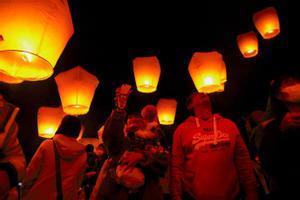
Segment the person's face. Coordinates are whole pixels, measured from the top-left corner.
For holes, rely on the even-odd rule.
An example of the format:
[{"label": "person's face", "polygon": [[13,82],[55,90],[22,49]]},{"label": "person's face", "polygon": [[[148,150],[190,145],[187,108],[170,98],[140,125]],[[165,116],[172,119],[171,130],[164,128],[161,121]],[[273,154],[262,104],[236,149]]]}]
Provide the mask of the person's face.
[{"label": "person's face", "polygon": [[194,111],[195,116],[203,120],[208,120],[212,115],[211,107],[211,103],[209,98],[208,95],[200,94],[202,95],[198,94],[200,95],[195,95],[192,99],[193,113]]},{"label": "person's face", "polygon": [[295,111],[299,112],[300,110],[300,82],[297,80],[291,79],[289,79],[285,81],[284,80],[280,87],[280,91],[278,96],[278,100],[279,99],[284,102],[290,111]]}]

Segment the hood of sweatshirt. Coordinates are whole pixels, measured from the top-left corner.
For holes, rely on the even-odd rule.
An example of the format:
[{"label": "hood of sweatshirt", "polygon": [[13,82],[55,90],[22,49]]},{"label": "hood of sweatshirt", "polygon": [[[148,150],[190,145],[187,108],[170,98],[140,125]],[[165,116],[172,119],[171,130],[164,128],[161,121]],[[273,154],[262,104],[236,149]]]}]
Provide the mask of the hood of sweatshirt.
[{"label": "hood of sweatshirt", "polygon": [[215,123],[212,121],[216,120],[217,121],[222,119],[222,117],[218,114],[214,114],[211,118],[207,120],[203,120],[198,118],[194,116],[190,116],[185,120],[184,124],[189,126],[193,126],[200,127],[200,125],[204,123],[204,124],[209,123]]},{"label": "hood of sweatshirt", "polygon": [[61,158],[65,160],[71,160],[85,153],[85,147],[84,145],[79,143],[75,138],[68,137],[60,134],[58,134],[54,136],[53,140],[54,140],[58,150],[58,152]]}]

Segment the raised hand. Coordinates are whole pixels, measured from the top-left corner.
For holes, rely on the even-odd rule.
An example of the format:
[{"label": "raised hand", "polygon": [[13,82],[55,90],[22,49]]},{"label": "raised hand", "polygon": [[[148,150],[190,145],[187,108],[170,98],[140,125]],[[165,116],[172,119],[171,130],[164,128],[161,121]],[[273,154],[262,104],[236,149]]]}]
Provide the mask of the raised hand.
[{"label": "raised hand", "polygon": [[131,87],[131,85],[126,84],[122,84],[121,86],[116,89],[116,99],[115,97],[116,107],[119,109],[125,109],[125,107],[126,107],[129,94],[132,92]]}]

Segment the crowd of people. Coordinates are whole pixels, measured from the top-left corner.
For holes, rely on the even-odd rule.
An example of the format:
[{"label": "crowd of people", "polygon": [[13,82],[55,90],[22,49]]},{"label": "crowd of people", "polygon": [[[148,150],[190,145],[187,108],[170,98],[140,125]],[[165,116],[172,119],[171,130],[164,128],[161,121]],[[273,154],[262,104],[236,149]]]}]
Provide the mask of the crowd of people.
[{"label": "crowd of people", "polygon": [[[255,110],[242,120],[242,126],[238,126],[232,121],[212,111],[212,103],[209,95],[201,93],[193,93],[187,100],[186,105],[191,114],[188,118],[177,127],[174,133],[172,142],[165,142],[166,136],[158,121],[156,107],[152,105],[146,105],[138,114],[128,113],[126,107],[131,91],[131,86],[125,84],[116,89],[115,106],[105,123],[99,131],[99,139],[101,143],[97,146],[80,144],[77,139],[83,127],[82,123],[78,117],[68,115],[64,117],[54,137],[43,141],[27,166],[20,144],[17,137],[18,126],[15,121],[16,107],[8,102],[0,95],[0,199],[65,200],[81,199],[102,200],[161,200],[165,199],[180,200],[236,200],[240,199],[251,200],[265,199],[270,200],[300,199],[300,192],[296,190],[300,187],[299,143],[300,139],[300,79],[288,76],[270,82],[270,91],[266,111]],[[165,144],[173,143],[171,147]]]}]

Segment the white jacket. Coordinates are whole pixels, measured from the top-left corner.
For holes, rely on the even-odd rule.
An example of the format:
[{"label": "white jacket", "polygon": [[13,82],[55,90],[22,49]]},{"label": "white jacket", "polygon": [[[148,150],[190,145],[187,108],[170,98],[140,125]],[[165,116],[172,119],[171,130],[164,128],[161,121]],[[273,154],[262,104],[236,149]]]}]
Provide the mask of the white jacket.
[{"label": "white jacket", "polygon": [[[24,179],[24,188],[23,193],[24,199],[39,200],[41,199],[46,200],[55,200],[57,191],[56,188],[55,161],[55,157],[52,140],[45,140],[40,146],[33,157],[26,171],[26,175]],[[77,142],[76,139],[59,134],[53,138],[56,143],[61,160],[60,159],[62,183],[63,198],[69,200],[78,199],[77,193],[82,181],[86,167],[87,163],[87,157],[85,151],[85,146]]]}]

